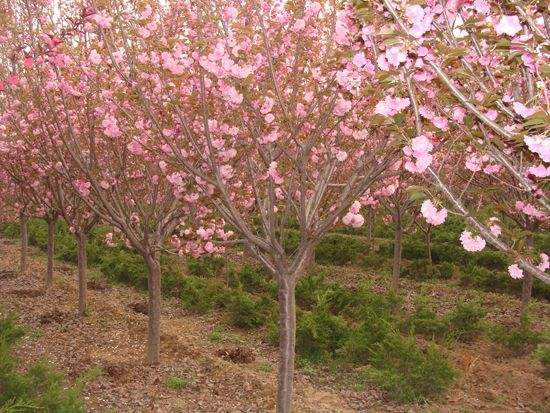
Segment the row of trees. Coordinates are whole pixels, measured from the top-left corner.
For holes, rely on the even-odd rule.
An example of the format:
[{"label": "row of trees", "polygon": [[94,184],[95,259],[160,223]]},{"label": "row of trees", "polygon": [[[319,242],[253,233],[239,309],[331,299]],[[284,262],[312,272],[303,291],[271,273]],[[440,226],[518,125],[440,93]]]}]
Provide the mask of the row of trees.
[{"label": "row of trees", "polygon": [[[548,10],[535,2],[467,1],[297,1],[275,2],[265,0],[153,1],[97,0],[1,0],[0,5],[0,176],[2,215],[19,215],[22,228],[21,271],[26,272],[26,220],[33,215],[46,218],[50,226],[46,285],[52,285],[53,229],[57,218],[65,220],[79,241],[79,313],[86,312],[86,235],[99,222],[114,228],[107,241],[122,241],[142,255],[149,271],[149,363],[159,362],[161,285],[160,254],[168,250],[185,255],[222,254],[227,245],[241,244],[272,273],[279,286],[280,352],[277,410],[284,413],[291,410],[296,318],[294,291],[296,281],[308,270],[316,243],[336,225],[363,226],[362,211],[379,206],[388,209],[396,228],[393,287],[397,287],[400,268],[401,240],[407,214],[412,211],[429,238],[430,226],[442,224],[448,213],[462,215],[466,225],[460,241],[469,252],[483,249],[486,243],[515,257],[509,274],[532,284],[532,276],[549,283],[548,257],[532,250],[532,232],[548,226],[549,203],[546,189],[550,172],[550,139],[547,135],[548,107]],[[299,243],[294,251],[286,249],[289,226],[298,227]]]}]

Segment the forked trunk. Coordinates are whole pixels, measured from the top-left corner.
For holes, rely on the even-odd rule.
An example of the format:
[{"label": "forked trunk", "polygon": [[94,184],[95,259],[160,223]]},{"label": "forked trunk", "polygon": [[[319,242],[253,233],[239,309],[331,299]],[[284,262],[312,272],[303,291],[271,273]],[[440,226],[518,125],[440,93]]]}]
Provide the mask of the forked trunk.
[{"label": "forked trunk", "polygon": [[280,319],[279,324],[280,333],[279,342],[279,365],[277,403],[276,413],[287,413],[291,412],[292,406],[293,383],[295,352],[296,330],[295,286],[295,276],[282,276],[279,285],[278,297],[279,305],[279,315]]},{"label": "forked trunk", "polygon": [[392,289],[397,290],[399,287],[399,282],[401,269],[402,253],[402,241],[403,231],[401,219],[399,213],[396,221],[396,225],[394,237],[394,251],[393,260],[392,283]]},{"label": "forked trunk", "polygon": [[21,244],[20,251],[20,271],[21,275],[27,275],[28,269],[28,217],[24,214],[20,214],[20,240]]},{"label": "forked trunk", "polygon": [[87,254],[86,250],[87,234],[83,231],[77,233],[78,255],[78,311],[80,316],[84,316],[87,311]]},{"label": "forked trunk", "polygon": [[148,339],[147,356],[149,364],[158,364],[160,360],[160,326],[161,304],[161,276],[160,257],[158,252],[145,254],[145,259],[148,270]]},{"label": "forked trunk", "polygon": [[55,219],[48,218],[47,221],[48,225],[47,242],[47,269],[46,273],[45,284],[46,288],[51,287],[53,279],[54,256],[54,252],[55,246],[54,248],[55,223],[56,223]]}]

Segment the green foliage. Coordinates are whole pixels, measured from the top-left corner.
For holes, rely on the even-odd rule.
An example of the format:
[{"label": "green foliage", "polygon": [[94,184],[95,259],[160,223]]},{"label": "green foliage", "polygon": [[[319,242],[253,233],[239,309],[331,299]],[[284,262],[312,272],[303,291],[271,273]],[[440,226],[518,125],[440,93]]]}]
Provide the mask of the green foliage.
[{"label": "green foliage", "polygon": [[180,390],[188,386],[193,382],[191,379],[184,377],[171,376],[166,378],[165,383],[167,387],[173,390]]},{"label": "green foliage", "polygon": [[533,354],[536,359],[542,364],[545,369],[544,374],[546,378],[550,378],[550,344],[539,344]]},{"label": "green foliage", "polygon": [[189,275],[201,277],[208,277],[208,278],[220,276],[224,268],[226,263],[224,258],[220,257],[210,256],[198,258],[189,257],[187,260],[187,268]]},{"label": "green foliage", "polygon": [[327,285],[325,281],[324,274],[320,273],[306,276],[302,278],[297,282],[295,290],[296,301],[299,306],[305,309],[311,309],[317,301],[319,292],[321,292],[327,289]]},{"label": "green foliage", "polygon": [[205,313],[217,308],[221,308],[228,304],[229,292],[221,281],[214,279],[209,279],[193,276],[188,276],[183,278],[182,283],[180,288],[181,292],[180,298],[183,306],[192,311],[199,313]]},{"label": "green foliage", "polygon": [[515,327],[504,326],[495,324],[490,324],[487,329],[488,336],[495,342],[509,349],[514,355],[521,355],[530,352],[536,345],[540,343],[542,339],[541,334],[531,330],[529,320],[527,317],[523,317],[519,326]]},{"label": "green foliage", "polygon": [[401,275],[406,278],[410,278],[418,281],[422,281],[430,279],[435,278],[436,272],[435,266],[434,268],[427,259],[421,259],[410,262],[410,264],[403,268]]},{"label": "green foliage", "polygon": [[410,260],[418,260],[427,258],[427,249],[426,244],[423,240],[414,238],[404,238],[402,245],[402,258]]},{"label": "green foliage", "polygon": [[425,335],[433,338],[466,342],[470,342],[482,332],[481,320],[485,317],[486,313],[480,305],[476,303],[461,302],[457,304],[456,308],[452,311],[443,316],[438,316],[425,302],[419,302],[416,307],[415,312],[402,323],[402,329],[410,334],[416,333]]},{"label": "green foliage", "polygon": [[33,364],[23,373],[20,368],[20,362],[11,353],[11,347],[17,338],[21,336],[23,330],[14,323],[13,317],[3,315],[0,320],[0,411],[8,412],[42,411],[54,413],[71,413],[84,412],[84,405],[80,395],[86,383],[101,374],[100,370],[92,370],[77,379],[74,385],[67,387],[64,376],[56,371],[44,360]]},{"label": "green foliage", "polygon": [[472,255],[473,260],[472,260],[475,265],[484,267],[488,269],[501,271],[506,270],[509,265],[510,265],[510,261],[505,254],[497,251],[485,250]]},{"label": "green foliage", "polygon": [[262,315],[258,310],[256,303],[246,294],[241,292],[237,292],[231,296],[227,310],[231,323],[235,326],[250,329],[262,325],[264,322]]},{"label": "green foliage", "polygon": [[380,270],[384,267],[387,261],[386,257],[385,257],[381,255],[370,253],[364,256],[363,256],[360,262],[361,266],[365,268]]},{"label": "green foliage", "polygon": [[315,249],[315,260],[318,264],[325,265],[331,265],[342,266],[355,261],[359,254],[364,254],[368,251],[369,247],[367,243],[357,238],[336,234],[328,234],[320,240]]},{"label": "green foliage", "polygon": [[343,318],[335,315],[331,314],[325,302],[317,305],[310,311],[304,312],[302,316],[298,318],[296,336],[296,350],[301,358],[314,362],[318,362],[332,358],[338,348],[340,348],[345,341],[349,332],[349,327]]},{"label": "green foliage", "polygon": [[392,398],[405,402],[423,401],[445,392],[456,377],[456,373],[442,353],[432,346],[424,352],[420,350],[412,338],[404,338],[397,334],[387,334],[383,340],[373,345],[371,350],[370,359],[371,367],[365,371],[365,378],[375,383],[387,391]]},{"label": "green foliage", "polygon": [[452,278],[457,270],[455,266],[451,263],[447,262],[442,262],[442,263],[435,265],[435,271],[436,275],[438,278],[447,280]]}]

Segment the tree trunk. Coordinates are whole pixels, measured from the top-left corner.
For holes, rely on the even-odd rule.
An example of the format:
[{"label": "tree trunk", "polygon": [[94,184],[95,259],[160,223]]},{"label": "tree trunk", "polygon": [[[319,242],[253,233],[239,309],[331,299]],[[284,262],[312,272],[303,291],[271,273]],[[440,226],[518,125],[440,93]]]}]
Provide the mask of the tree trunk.
[{"label": "tree trunk", "polygon": [[399,282],[401,269],[402,243],[403,230],[402,226],[401,217],[400,213],[398,213],[394,237],[394,250],[393,261],[392,284],[392,288],[396,291],[399,287]]},{"label": "tree trunk", "polygon": [[160,257],[158,252],[146,254],[145,259],[148,269],[148,339],[147,356],[149,364],[158,364],[160,360],[160,324],[161,302],[161,278]]},{"label": "tree trunk", "polygon": [[291,276],[287,278],[286,274],[281,276],[279,284],[278,298],[279,304],[279,335],[279,370],[278,374],[277,413],[287,413],[291,412],[292,406],[293,382],[295,352],[296,330],[295,286],[295,277]]},{"label": "tree trunk", "polygon": [[85,316],[87,309],[87,253],[86,251],[87,235],[84,231],[77,232],[78,254],[78,311],[80,316]]},{"label": "tree trunk", "polygon": [[54,244],[55,226],[56,220],[52,218],[48,218],[47,221],[48,225],[47,244],[47,269],[46,273],[45,284],[46,288],[50,288],[52,284],[53,278],[54,256]]},{"label": "tree trunk", "polygon": [[[528,311],[528,306],[532,296],[533,278],[532,274],[526,272],[523,278],[522,284],[521,307],[521,316],[522,320],[527,315]],[[534,247],[534,239],[532,235],[528,235],[526,239],[526,246],[528,250],[532,250]]]},{"label": "tree trunk", "polygon": [[433,262],[432,258],[431,241],[431,226],[430,226],[427,231],[426,236],[427,249],[428,255],[428,259],[430,266],[431,266]]},{"label": "tree trunk", "polygon": [[28,217],[24,214],[20,214],[20,240],[21,244],[20,253],[20,272],[23,276],[27,275],[28,269]]}]

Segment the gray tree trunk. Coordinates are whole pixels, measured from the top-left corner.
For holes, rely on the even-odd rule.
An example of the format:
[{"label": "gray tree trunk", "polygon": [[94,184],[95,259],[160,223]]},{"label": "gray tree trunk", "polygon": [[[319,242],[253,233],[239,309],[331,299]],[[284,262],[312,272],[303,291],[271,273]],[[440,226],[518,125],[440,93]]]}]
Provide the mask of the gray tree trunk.
[{"label": "gray tree trunk", "polygon": [[149,364],[158,364],[160,360],[160,327],[161,305],[161,278],[160,255],[158,252],[145,254],[145,259],[148,270],[148,339],[147,356]]},{"label": "gray tree trunk", "polygon": [[27,275],[28,269],[28,217],[24,214],[20,214],[20,243],[21,241],[20,248],[20,272],[23,276]]},{"label": "gray tree trunk", "polygon": [[84,316],[87,311],[87,253],[86,251],[87,235],[84,231],[77,232],[78,256],[78,309],[79,315]]},{"label": "gray tree trunk", "polygon": [[286,274],[281,276],[279,284],[278,298],[279,304],[279,335],[279,361],[277,403],[276,413],[287,413],[291,412],[292,406],[293,382],[295,354],[296,328],[295,281],[295,275],[287,277]]},{"label": "gray tree trunk", "polygon": [[54,241],[55,231],[55,226],[56,220],[52,218],[48,218],[47,221],[48,226],[47,243],[47,268],[45,280],[45,284],[46,288],[50,288],[52,284],[53,280],[54,254],[54,252],[55,246],[54,248],[55,239]]}]

